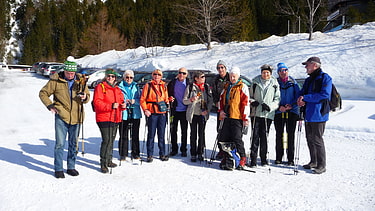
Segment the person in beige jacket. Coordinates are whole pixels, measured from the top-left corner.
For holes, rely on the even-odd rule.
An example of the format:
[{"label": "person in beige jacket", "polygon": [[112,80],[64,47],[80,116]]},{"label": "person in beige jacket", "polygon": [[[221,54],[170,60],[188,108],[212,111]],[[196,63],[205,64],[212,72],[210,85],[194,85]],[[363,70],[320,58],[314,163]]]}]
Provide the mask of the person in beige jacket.
[{"label": "person in beige jacket", "polygon": [[[79,174],[75,168],[77,139],[79,134],[80,126],[83,122],[84,116],[83,104],[89,102],[90,94],[86,84],[86,80],[84,76],[76,72],[77,70],[77,63],[72,61],[66,61],[64,64],[64,71],[52,75],[46,85],[40,90],[39,95],[42,102],[47,108],[50,111],[55,115],[55,135],[56,141],[54,151],[54,162],[55,178],[64,178],[63,165],[63,153],[65,146],[67,133],[68,135],[68,144],[67,167],[67,173],[72,176],[78,176]],[[53,100],[49,99],[52,94],[53,96]]]}]

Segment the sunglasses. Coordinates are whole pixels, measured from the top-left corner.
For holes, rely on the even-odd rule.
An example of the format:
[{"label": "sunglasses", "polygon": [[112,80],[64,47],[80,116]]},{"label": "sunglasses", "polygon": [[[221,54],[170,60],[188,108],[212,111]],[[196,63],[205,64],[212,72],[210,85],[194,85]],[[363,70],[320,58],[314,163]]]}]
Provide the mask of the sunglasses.
[{"label": "sunglasses", "polygon": [[216,68],[217,70],[226,68],[222,66],[220,66]]},{"label": "sunglasses", "polygon": [[161,76],[161,74],[154,73],[153,75]]},{"label": "sunglasses", "polygon": [[126,75],[126,79],[133,79],[135,77],[133,77],[129,76],[131,77],[127,76]]},{"label": "sunglasses", "polygon": [[116,76],[114,75],[107,75],[108,78],[116,78]]},{"label": "sunglasses", "polygon": [[201,75],[203,76],[200,76],[200,78],[205,78],[205,75]]},{"label": "sunglasses", "polygon": [[188,73],[184,72],[179,72],[179,74],[187,75],[186,74]]}]

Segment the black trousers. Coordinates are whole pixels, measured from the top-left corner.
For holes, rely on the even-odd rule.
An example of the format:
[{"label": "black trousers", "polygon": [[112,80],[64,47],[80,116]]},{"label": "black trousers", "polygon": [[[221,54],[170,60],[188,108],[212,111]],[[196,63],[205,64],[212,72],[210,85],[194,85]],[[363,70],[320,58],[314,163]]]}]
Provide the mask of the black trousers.
[{"label": "black trousers", "polygon": [[261,161],[262,163],[267,162],[267,158],[268,146],[267,142],[268,134],[272,120],[270,119],[255,117],[255,123],[252,116],[252,124],[253,124],[254,121],[254,125],[252,125],[253,131],[252,132],[251,149],[250,156],[251,160],[251,164],[256,164],[257,154],[258,156],[258,149],[260,145],[260,155]]},{"label": "black trousers", "polygon": [[186,111],[181,112],[176,111],[174,114],[173,119],[170,124],[171,126],[171,138],[172,152],[178,152],[177,135],[178,126],[178,122],[180,122],[181,136],[181,142],[180,151],[182,152],[186,152],[187,150],[187,136],[188,122],[186,119]]},{"label": "black trousers", "polygon": [[325,169],[326,165],[326,155],[324,142],[323,137],[326,122],[305,122],[305,129],[307,141],[308,146],[310,154],[310,163],[311,163],[315,164],[316,162],[318,168],[324,167]]},{"label": "black trousers", "polygon": [[282,161],[282,158],[284,154],[283,144],[283,140],[284,128],[286,128],[287,138],[287,156],[288,162],[290,162],[294,161],[295,139],[295,131],[298,118],[298,115],[292,112],[286,112],[284,113],[280,113],[275,115],[274,122],[274,124],[276,132],[276,160],[278,161]]},{"label": "black trousers", "polygon": [[118,145],[119,151],[119,155],[122,156],[128,156],[129,144],[129,133],[130,131],[131,143],[131,155],[134,159],[134,157],[138,157],[140,156],[139,137],[140,119],[130,119],[126,120],[123,120],[120,124],[120,129],[119,131],[120,137]]},{"label": "black trousers", "polygon": [[239,153],[240,157],[246,157],[245,149],[244,147],[244,143],[242,139],[243,135],[242,134],[243,121],[238,119],[225,118],[222,130],[221,137],[221,141],[226,142],[234,142],[238,153]]},{"label": "black trousers", "polygon": [[[192,123],[190,125],[191,130],[190,137],[190,152],[191,156],[202,155],[203,155],[203,153],[205,145],[205,128],[206,122],[203,115],[194,115],[192,121]],[[198,136],[198,147],[197,144],[197,134]]]}]

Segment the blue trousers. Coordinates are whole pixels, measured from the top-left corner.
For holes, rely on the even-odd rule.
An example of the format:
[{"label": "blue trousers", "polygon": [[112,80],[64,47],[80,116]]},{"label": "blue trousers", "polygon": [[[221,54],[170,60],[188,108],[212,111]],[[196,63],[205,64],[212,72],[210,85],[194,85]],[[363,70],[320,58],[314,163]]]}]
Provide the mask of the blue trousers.
[{"label": "blue trousers", "polygon": [[58,114],[56,114],[55,117],[55,137],[56,141],[54,151],[54,165],[55,171],[63,171],[63,156],[66,140],[67,134],[68,136],[68,146],[67,165],[67,169],[75,169],[76,155],[76,150],[77,140],[79,133],[80,128],[80,124],[76,124],[74,125],[68,124],[62,120]]},{"label": "blue trousers", "polygon": [[154,138],[157,130],[158,142],[159,152],[159,156],[161,156],[165,155],[165,138],[166,118],[166,114],[153,114],[149,117],[148,122],[148,126],[147,147],[147,156],[153,156],[154,146]]}]

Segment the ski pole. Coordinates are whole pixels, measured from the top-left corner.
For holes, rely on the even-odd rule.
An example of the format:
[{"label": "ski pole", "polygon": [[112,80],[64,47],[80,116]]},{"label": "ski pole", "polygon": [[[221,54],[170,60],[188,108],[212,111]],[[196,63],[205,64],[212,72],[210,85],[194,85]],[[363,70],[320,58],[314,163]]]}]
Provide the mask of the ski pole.
[{"label": "ski pole", "polygon": [[303,115],[301,111],[300,116],[298,123],[298,132],[296,146],[296,153],[295,153],[296,155],[294,161],[295,165],[294,166],[294,175],[297,175],[298,173],[298,165],[299,159],[300,147],[300,143],[302,132],[302,127]]},{"label": "ski pole", "polygon": [[215,156],[217,146],[218,146],[219,137],[220,137],[224,121],[224,119],[220,120],[220,122],[217,136],[216,137],[216,138],[213,149],[211,155],[210,159],[209,164],[212,164],[213,161]]},{"label": "ski pole", "polygon": [[269,131],[267,122],[267,118],[265,116],[264,120],[265,118],[265,125],[266,135],[267,151],[268,162],[269,168],[269,173],[271,173],[270,162],[269,149],[269,145],[268,147],[269,143],[269,138],[268,140]]},{"label": "ski pole", "polygon": [[252,120],[251,130],[250,141],[250,145],[248,159],[247,157],[248,162],[248,166],[250,166],[250,162],[251,158],[250,159],[251,152],[251,148],[252,142],[254,131],[255,125],[255,121],[256,117],[254,116]]},{"label": "ski pole", "polygon": [[[148,121],[149,117],[146,116],[145,119],[145,126],[143,139],[142,150],[142,154],[145,154],[145,148],[144,150],[147,141],[146,138],[146,134],[148,127]],[[141,158],[141,166],[142,164],[143,158],[142,160]]]}]

